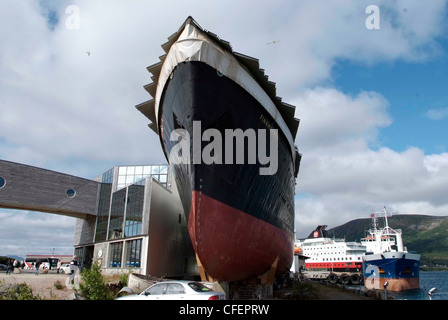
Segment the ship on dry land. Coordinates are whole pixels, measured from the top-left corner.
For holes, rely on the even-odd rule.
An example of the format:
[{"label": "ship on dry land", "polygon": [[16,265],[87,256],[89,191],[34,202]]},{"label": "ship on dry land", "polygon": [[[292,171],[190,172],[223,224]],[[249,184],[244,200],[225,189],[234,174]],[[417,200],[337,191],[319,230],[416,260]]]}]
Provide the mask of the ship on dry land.
[{"label": "ship on dry land", "polygon": [[151,120],[150,127],[159,135],[162,148],[167,160],[173,166],[176,184],[188,221],[188,230],[202,276],[221,281],[236,281],[256,277],[274,269],[277,274],[288,272],[292,262],[294,246],[294,190],[300,164],[301,156],[294,143],[300,120],[294,118],[295,107],[282,102],[276,95],[275,83],[270,82],[256,59],[234,52],[230,44],[211,32],[205,30],[190,16],[162,47],[166,54],[160,57],[160,62],[148,67],[154,82],[144,87],[154,98],[137,106],[140,111]]}]

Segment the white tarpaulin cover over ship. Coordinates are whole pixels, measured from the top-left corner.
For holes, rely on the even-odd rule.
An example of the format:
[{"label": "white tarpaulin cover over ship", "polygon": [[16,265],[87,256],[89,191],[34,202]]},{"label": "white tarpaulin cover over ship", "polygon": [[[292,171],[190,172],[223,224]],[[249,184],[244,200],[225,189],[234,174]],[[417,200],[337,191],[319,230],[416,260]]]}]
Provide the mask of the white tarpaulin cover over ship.
[{"label": "white tarpaulin cover over ship", "polygon": [[155,120],[158,121],[158,115],[160,99],[166,82],[177,65],[186,61],[197,61],[204,62],[235,82],[243,88],[249,93],[263,106],[276,122],[284,134],[287,139],[291,149],[291,153],[294,159],[296,155],[292,134],[279,111],[268,95],[238,61],[233,54],[227,51],[212,41],[195,25],[194,20],[190,18],[186,20],[185,27],[175,43],[171,46],[163,64],[158,79],[157,88],[155,96]]}]

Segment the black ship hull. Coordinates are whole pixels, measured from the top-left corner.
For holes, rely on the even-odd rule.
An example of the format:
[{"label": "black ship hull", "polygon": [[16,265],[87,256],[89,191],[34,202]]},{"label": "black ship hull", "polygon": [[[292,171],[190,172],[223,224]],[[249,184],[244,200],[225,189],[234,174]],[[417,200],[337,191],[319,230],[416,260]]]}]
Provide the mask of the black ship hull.
[{"label": "black ship hull", "polygon": [[300,121],[294,117],[295,107],[283,102],[276,94],[275,83],[271,82],[260,67],[257,59],[234,52],[230,44],[211,32],[203,29],[189,16],[179,30],[172,35],[162,47],[166,54],[161,56],[159,62],[147,68],[152,74],[153,83],[143,86],[154,99],[136,106],[152,123],[148,126],[159,135],[164,153],[173,170],[176,185],[188,222],[188,229],[202,278],[224,281],[244,280],[262,275],[263,282],[273,281],[273,274],[287,272],[292,264],[294,244],[294,196],[295,182],[299,169],[301,156],[293,143]]},{"label": "black ship hull", "polygon": [[[159,111],[160,136],[167,159],[181,154],[170,154],[179,141],[172,141],[171,134],[176,129],[187,130],[189,139],[190,155],[188,162],[174,165],[174,173],[177,186],[185,212],[188,216],[188,227],[193,246],[198,257],[209,274],[216,279],[226,281],[240,280],[266,272],[274,262],[279,273],[289,270],[293,258],[294,236],[294,163],[290,148],[283,134],[273,119],[253,97],[237,84],[205,63],[192,61],[178,64],[165,85]],[[202,159],[193,161],[194,148],[200,143],[201,155],[207,154],[206,147],[212,141],[203,141],[202,134],[209,128],[217,129],[225,138],[226,129],[255,130],[258,142],[258,130],[266,130],[267,147],[273,138],[277,140],[277,150],[268,150],[266,154],[277,155],[278,167],[274,174],[260,175],[260,167],[263,167],[258,160],[252,164],[248,163],[248,141],[246,139],[244,163],[236,164],[236,148],[233,149],[233,164],[225,164],[226,152],[222,141],[221,164],[217,154],[218,150],[212,151],[217,163],[206,164]],[[269,129],[276,129],[276,136],[269,136]],[[200,134],[194,131],[200,124]]]}]

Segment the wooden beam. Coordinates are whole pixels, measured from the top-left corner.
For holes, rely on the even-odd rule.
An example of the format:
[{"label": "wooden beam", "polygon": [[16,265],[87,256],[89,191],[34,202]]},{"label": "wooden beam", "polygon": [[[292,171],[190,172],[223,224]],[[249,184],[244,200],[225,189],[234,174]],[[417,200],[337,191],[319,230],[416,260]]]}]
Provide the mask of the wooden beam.
[{"label": "wooden beam", "polygon": [[265,273],[258,277],[260,278],[261,284],[264,284],[273,283],[277,267],[278,262],[279,260],[279,256],[277,256],[277,257],[274,261],[269,269]]}]

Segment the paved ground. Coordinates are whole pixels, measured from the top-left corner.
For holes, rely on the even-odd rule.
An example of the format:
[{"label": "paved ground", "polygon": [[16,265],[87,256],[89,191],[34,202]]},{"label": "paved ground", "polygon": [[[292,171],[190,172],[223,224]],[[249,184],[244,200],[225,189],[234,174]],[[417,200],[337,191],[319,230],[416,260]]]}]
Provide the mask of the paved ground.
[{"label": "paved ground", "polygon": [[317,291],[317,299],[320,300],[371,300],[371,298],[357,293],[353,291],[346,291],[341,288],[318,283],[315,283],[314,285]]},{"label": "paved ground", "polygon": [[[57,274],[56,271],[51,271],[47,274],[40,273],[38,276],[34,275],[34,270],[24,270],[20,274],[16,273],[7,275],[5,271],[0,271],[0,284],[4,281],[5,284],[14,284],[27,283],[33,290],[33,295],[39,295],[42,299],[51,300],[66,300],[74,290],[67,280],[69,275],[61,274]],[[57,281],[62,285],[62,289],[58,289],[54,286]]]}]

